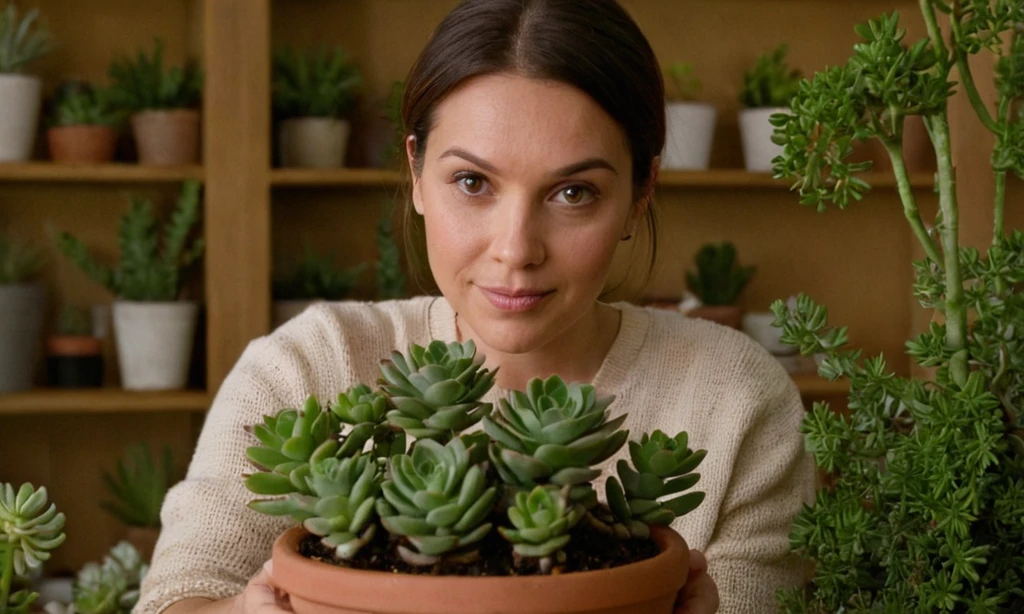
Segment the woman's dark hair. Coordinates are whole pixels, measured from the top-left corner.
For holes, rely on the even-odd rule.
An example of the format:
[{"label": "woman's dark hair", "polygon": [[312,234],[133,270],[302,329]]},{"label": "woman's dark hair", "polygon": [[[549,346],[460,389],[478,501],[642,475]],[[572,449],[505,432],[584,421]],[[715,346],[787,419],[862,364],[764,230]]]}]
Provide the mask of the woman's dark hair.
[{"label": "woman's dark hair", "polygon": [[[627,12],[614,0],[465,0],[442,20],[407,76],[402,104],[404,131],[416,137],[412,173],[421,174],[428,136],[434,124],[436,107],[453,89],[472,77],[505,72],[566,83],[588,94],[622,127],[630,145],[634,199],[650,181],[652,159],[661,153],[665,139],[664,86],[660,67],[647,39]],[[647,206],[646,220],[649,232],[649,264],[647,274],[651,274],[657,252],[657,223],[653,206]],[[413,255],[419,253],[409,239],[423,238],[409,202],[404,215],[408,252]]]}]

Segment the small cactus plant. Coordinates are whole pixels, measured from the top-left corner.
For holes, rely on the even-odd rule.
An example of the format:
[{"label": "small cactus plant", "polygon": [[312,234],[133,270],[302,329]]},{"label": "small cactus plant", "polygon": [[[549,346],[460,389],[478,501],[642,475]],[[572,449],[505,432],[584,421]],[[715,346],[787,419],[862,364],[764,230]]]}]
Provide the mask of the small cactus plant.
[{"label": "small cactus plant", "polygon": [[719,306],[734,305],[740,294],[756,271],[754,266],[740,267],[736,265],[736,248],[730,241],[719,244],[708,244],[703,246],[696,255],[697,273],[687,272],[686,279],[688,288],[707,306]]}]

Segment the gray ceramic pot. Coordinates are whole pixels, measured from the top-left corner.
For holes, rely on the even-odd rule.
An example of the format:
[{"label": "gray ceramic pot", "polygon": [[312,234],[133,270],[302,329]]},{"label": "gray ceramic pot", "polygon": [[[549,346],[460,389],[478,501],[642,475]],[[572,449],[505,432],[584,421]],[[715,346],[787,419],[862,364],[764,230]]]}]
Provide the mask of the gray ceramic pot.
[{"label": "gray ceramic pot", "polygon": [[0,286],[0,393],[17,392],[31,388],[41,352],[43,323],[46,298],[45,287],[41,284],[8,284]]}]

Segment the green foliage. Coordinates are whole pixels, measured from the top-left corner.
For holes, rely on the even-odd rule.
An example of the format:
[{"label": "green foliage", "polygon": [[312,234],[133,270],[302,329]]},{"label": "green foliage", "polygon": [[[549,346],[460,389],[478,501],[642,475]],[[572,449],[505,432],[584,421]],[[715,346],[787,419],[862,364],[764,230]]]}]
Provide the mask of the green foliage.
[{"label": "green foliage", "polygon": [[148,444],[140,443],[128,449],[125,458],[117,460],[116,473],[103,472],[104,483],[112,499],[101,503],[102,507],[128,526],[160,528],[160,511],[166,494],[174,481],[175,473],[172,451],[165,447],[159,460],[153,454]]},{"label": "green foliage", "polygon": [[742,86],[739,98],[741,103],[747,108],[786,107],[797,92],[801,78],[801,72],[790,67],[787,62],[788,46],[782,43],[772,53],[759,55],[754,67],[744,72]]},{"label": "green foliage", "polygon": [[21,73],[28,64],[49,52],[53,46],[50,32],[38,22],[39,9],[29,9],[19,20],[17,5],[11,0],[7,1],[5,9],[0,15],[0,74]]},{"label": "green foliage", "polygon": [[392,225],[392,205],[388,203],[382,210],[377,223],[375,237],[378,250],[378,260],[376,268],[376,283],[378,300],[400,299],[406,295],[406,278],[401,265],[401,256],[398,246],[395,241]]},{"label": "green foliage", "polygon": [[28,245],[9,238],[4,234],[0,232],[0,285],[26,283],[32,281],[41,271],[44,261],[40,252],[36,249]]},{"label": "green foliage", "polygon": [[702,81],[694,75],[695,68],[692,63],[682,62],[674,62],[665,71],[666,85],[670,92],[668,96],[669,100],[690,101],[695,100],[702,88]]},{"label": "green foliage", "polygon": [[319,299],[335,301],[344,299],[367,268],[367,264],[361,264],[345,269],[338,269],[333,255],[321,256],[315,253],[309,246],[305,244],[302,259],[296,264],[288,275],[280,278],[273,283],[272,293],[275,300],[298,300]]},{"label": "green foliage", "polygon": [[114,126],[121,122],[122,118],[120,113],[111,105],[109,90],[93,87],[89,87],[74,91],[70,91],[64,95],[58,97],[52,122],[53,126]]},{"label": "green foliage", "polygon": [[21,584],[27,582],[32,571],[38,570],[45,561],[49,560],[52,551],[64,541],[66,535],[62,532],[65,521],[64,513],[58,513],[54,504],[48,504],[46,487],[35,488],[32,484],[24,483],[16,490],[11,483],[0,483],[0,614],[23,614],[29,611],[31,604],[38,598],[38,594],[26,588],[12,591],[16,580]]},{"label": "green foliage", "polygon": [[67,232],[60,233],[57,240],[58,249],[92,279],[107,288],[121,299],[132,301],[174,301],[179,298],[188,269],[201,257],[205,245],[201,237],[189,242],[189,238],[200,217],[200,183],[191,179],[184,183],[178,202],[167,223],[161,228],[153,210],[153,205],[149,200],[133,199],[132,209],[121,217],[119,227],[120,263],[113,268],[96,262],[79,239]]},{"label": "green foliage", "polygon": [[66,336],[91,336],[93,333],[93,326],[92,317],[89,309],[79,305],[67,304],[62,306],[58,315],[58,323],[57,330],[59,335]]},{"label": "green foliage", "polygon": [[341,48],[330,49],[322,48],[315,52],[311,51],[301,54],[286,47],[275,52],[273,60],[273,103],[275,114],[280,119],[311,117],[340,118],[351,112],[356,105],[355,92],[361,81],[359,70],[350,60],[347,53]]},{"label": "green foliage", "polygon": [[405,452],[405,437],[403,431],[390,429],[386,423],[386,414],[388,410],[387,397],[365,385],[356,385],[347,392],[339,394],[336,401],[331,406],[331,410],[342,424],[351,425],[352,429],[343,435],[341,447],[337,453],[342,456],[348,456],[362,451],[367,441],[373,440],[375,453],[379,456],[385,458]]},{"label": "green foliage", "polygon": [[687,286],[701,301],[705,305],[714,306],[731,305],[735,304],[740,294],[756,271],[755,266],[739,267],[736,262],[736,248],[730,241],[719,244],[706,244],[700,249],[695,258],[697,273],[687,272],[686,277]]},{"label": "green foliage", "polygon": [[539,559],[540,567],[549,569],[553,565],[552,556],[559,562],[565,561],[564,547],[570,542],[569,531],[584,517],[586,510],[581,504],[569,504],[569,487],[535,486],[532,491],[520,491],[516,493],[514,505],[508,508],[507,515],[514,528],[498,527],[500,534],[513,544],[513,550],[519,557]]},{"label": "green foliage", "polygon": [[129,542],[120,542],[112,548],[101,563],[90,562],[84,565],[79,571],[72,588],[73,603],[62,614],[129,614],[139,599],[141,582],[148,571],[148,566],[136,549]]},{"label": "green foliage", "polygon": [[203,78],[201,71],[192,66],[164,68],[163,62],[164,44],[163,39],[156,39],[151,57],[143,50],[138,50],[134,58],[120,56],[114,59],[108,68],[108,75],[111,81],[108,100],[115,108],[133,112],[189,108],[197,108],[200,102]]}]

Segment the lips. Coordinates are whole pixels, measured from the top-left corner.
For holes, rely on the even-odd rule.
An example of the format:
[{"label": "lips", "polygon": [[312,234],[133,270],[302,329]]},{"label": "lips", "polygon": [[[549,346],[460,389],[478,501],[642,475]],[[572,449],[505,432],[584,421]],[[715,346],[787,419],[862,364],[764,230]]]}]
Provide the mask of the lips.
[{"label": "lips", "polygon": [[492,288],[477,286],[481,292],[495,308],[503,311],[514,312],[523,312],[535,308],[551,294],[552,290],[545,290],[521,288]]}]

